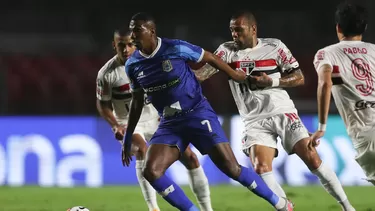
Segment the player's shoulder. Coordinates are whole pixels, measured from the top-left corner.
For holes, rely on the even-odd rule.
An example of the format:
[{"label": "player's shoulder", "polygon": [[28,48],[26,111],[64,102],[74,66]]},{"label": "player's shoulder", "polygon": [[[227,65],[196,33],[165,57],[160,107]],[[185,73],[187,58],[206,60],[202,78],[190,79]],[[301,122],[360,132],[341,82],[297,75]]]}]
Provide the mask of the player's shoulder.
[{"label": "player's shoulder", "polygon": [[137,50],[136,49],[130,57],[129,57],[125,63],[125,67],[126,71],[127,71],[129,67],[134,65],[138,63],[138,62],[142,60],[142,58],[138,49]]},{"label": "player's shoulder", "polygon": [[324,47],[317,50],[316,55],[320,54],[333,53],[336,51],[338,51],[342,48],[340,48],[340,43],[334,43],[336,44],[332,44]]},{"label": "player's shoulder", "polygon": [[220,49],[224,49],[230,51],[234,51],[236,50],[236,46],[234,41],[229,41],[222,43],[219,47]]},{"label": "player's shoulder", "polygon": [[285,46],[285,45],[280,39],[274,38],[257,38],[260,40],[262,47],[271,47],[277,49],[275,48],[279,48]]},{"label": "player's shoulder", "polygon": [[162,43],[163,44],[172,46],[173,45],[177,45],[181,44],[182,40],[178,39],[162,38],[160,38]]},{"label": "player's shoulder", "polygon": [[124,65],[116,61],[117,56],[114,56],[103,65],[98,72],[98,78],[103,78],[107,75],[110,74],[118,68],[119,67]]},{"label": "player's shoulder", "polygon": [[375,49],[375,44],[373,43],[367,42],[363,42],[364,46],[369,47],[373,49]]}]

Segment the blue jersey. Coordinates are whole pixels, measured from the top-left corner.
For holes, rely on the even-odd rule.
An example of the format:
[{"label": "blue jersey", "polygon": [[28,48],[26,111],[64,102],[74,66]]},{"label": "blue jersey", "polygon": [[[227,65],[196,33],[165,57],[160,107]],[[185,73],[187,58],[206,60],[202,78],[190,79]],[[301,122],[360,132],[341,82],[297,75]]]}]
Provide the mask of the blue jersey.
[{"label": "blue jersey", "polygon": [[203,57],[204,50],[200,47],[181,40],[175,40],[162,38],[158,38],[158,45],[154,52],[150,55],[145,55],[137,49],[125,63],[125,70],[130,80],[132,88],[134,92],[141,89],[145,91],[150,101],[162,116],[172,116],[178,113],[188,112],[200,106],[203,101],[205,101],[200,84],[191,70],[187,62],[200,62]]}]

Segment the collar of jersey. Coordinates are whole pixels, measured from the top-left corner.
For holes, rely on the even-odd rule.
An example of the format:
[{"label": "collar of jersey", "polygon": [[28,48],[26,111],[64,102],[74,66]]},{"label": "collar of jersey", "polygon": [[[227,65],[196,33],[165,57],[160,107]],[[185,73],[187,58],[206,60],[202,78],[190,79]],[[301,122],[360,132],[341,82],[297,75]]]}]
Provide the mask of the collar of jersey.
[{"label": "collar of jersey", "polygon": [[340,43],[361,43],[364,41],[358,40],[341,40]]},{"label": "collar of jersey", "polygon": [[261,47],[262,44],[261,39],[258,38],[257,41],[258,41],[257,45],[252,48],[247,48],[241,50],[243,51],[250,51],[255,50]]},{"label": "collar of jersey", "polygon": [[162,42],[160,37],[157,37],[158,42],[156,47],[154,51],[149,55],[147,55],[143,53],[140,51],[139,50],[139,54],[145,58],[151,58],[156,55],[156,54],[159,50],[161,46],[161,44]]}]

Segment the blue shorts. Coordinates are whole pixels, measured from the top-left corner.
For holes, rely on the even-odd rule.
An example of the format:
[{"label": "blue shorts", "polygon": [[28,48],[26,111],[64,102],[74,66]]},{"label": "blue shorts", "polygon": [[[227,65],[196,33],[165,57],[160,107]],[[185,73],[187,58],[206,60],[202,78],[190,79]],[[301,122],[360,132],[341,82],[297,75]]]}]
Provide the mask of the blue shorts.
[{"label": "blue shorts", "polygon": [[155,144],[162,144],[179,147],[178,148],[182,154],[190,143],[191,143],[199,150],[201,154],[207,154],[217,143],[229,142],[223,130],[216,114],[213,110],[210,105],[204,107],[185,114],[182,116],[166,119],[162,119],[158,128],[154,135],[150,141],[150,145]]}]

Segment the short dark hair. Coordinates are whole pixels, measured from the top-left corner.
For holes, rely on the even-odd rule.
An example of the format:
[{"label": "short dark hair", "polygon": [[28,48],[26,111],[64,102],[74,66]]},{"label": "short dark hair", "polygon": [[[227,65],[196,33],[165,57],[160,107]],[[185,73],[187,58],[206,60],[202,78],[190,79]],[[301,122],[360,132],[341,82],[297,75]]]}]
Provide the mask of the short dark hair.
[{"label": "short dark hair", "polygon": [[252,24],[257,24],[256,19],[253,13],[247,10],[241,10],[236,12],[232,15],[231,20],[239,19],[238,18],[242,17],[246,18],[250,26]]},{"label": "short dark hair", "polygon": [[130,36],[131,33],[128,29],[124,28],[119,28],[114,31],[114,35],[118,35],[122,37],[126,36]]},{"label": "short dark hair", "polygon": [[150,15],[144,12],[140,12],[132,16],[131,20],[136,21],[138,21],[151,22],[155,24],[155,19]]},{"label": "short dark hair", "polygon": [[337,8],[335,15],[335,20],[338,25],[341,29],[344,36],[351,36],[360,35],[364,33],[366,29],[368,21],[368,14],[367,10],[363,7],[355,4],[352,4],[348,2],[345,2],[340,4]]}]

